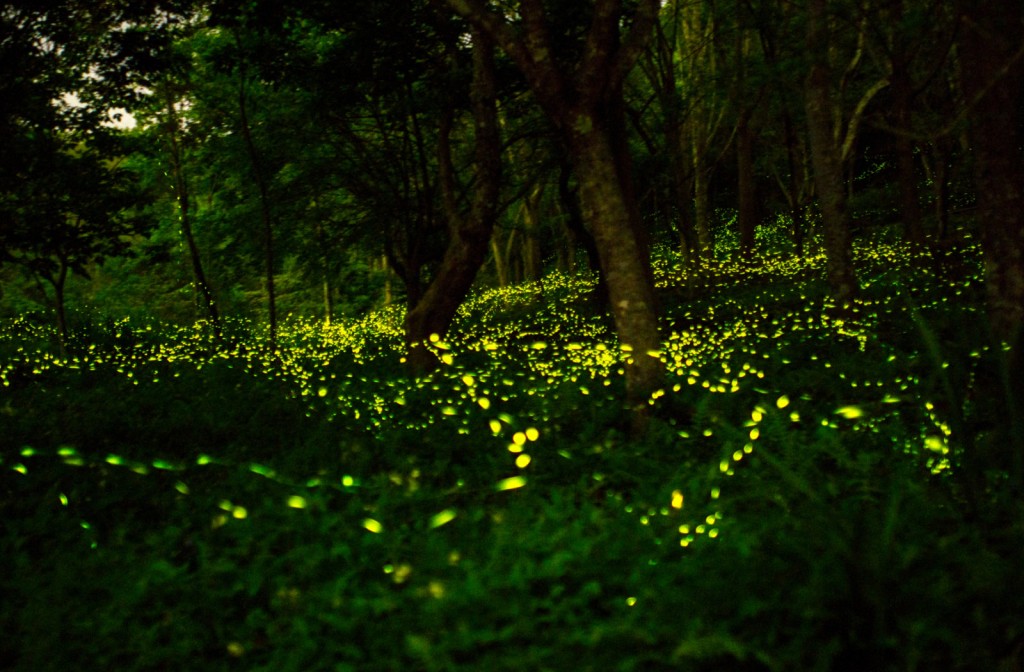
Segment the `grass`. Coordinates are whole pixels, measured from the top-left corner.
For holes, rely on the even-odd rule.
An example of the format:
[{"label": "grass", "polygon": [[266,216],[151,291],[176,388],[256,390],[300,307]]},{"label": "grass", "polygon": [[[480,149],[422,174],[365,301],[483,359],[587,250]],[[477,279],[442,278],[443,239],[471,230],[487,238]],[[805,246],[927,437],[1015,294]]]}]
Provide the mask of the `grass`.
[{"label": "grass", "polygon": [[651,399],[655,421],[642,442],[628,438],[619,405],[624,357],[603,319],[588,312],[588,280],[550,274],[542,283],[477,293],[463,308],[451,335],[431,345],[444,364],[428,378],[408,379],[401,368],[401,314],[393,309],[329,327],[296,319],[282,328],[277,355],[264,353],[259,328],[235,323],[230,347],[216,348],[203,325],[180,327],[119,321],[82,329],[66,361],[49,352],[47,331],[26,317],[6,322],[0,332],[0,629],[0,657],[13,670],[714,670],[994,670],[1019,665],[1024,618],[1020,503],[1006,497],[1002,471],[989,469],[968,498],[962,456],[996,435],[982,390],[997,353],[984,331],[979,251],[968,239],[954,260],[934,260],[888,242],[864,240],[856,254],[865,292],[855,311],[837,318],[818,279],[823,259],[770,259],[754,265],[725,262],[687,279],[664,253],[655,268],[664,308],[666,389]]}]

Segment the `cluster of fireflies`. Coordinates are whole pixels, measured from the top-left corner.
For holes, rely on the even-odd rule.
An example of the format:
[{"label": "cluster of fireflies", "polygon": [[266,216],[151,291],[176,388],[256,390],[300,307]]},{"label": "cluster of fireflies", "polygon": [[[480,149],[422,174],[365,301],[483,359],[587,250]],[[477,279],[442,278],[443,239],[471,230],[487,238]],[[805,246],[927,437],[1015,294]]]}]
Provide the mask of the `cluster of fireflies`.
[{"label": "cluster of fireflies", "polygon": [[[557,443],[556,420],[567,409],[614,402],[628,362],[636,353],[616,340],[607,323],[584,310],[594,279],[555,274],[541,282],[477,292],[462,306],[452,330],[423,344],[438,360],[434,373],[410,378],[400,366],[405,353],[402,310],[394,308],[328,325],[298,318],[281,325],[276,352],[268,352],[260,331],[235,323],[228,331],[241,335],[227,344],[214,341],[208,324],[181,327],[117,321],[104,345],[77,343],[65,359],[37,347],[48,331],[24,319],[10,320],[0,328],[0,388],[57,370],[117,374],[134,385],[159,385],[190,367],[232,366],[254,377],[278,379],[316,417],[369,432],[396,428],[477,437],[481,448],[506,459],[508,472],[492,484],[492,492],[518,491],[534,483],[538,464],[569,456]],[[904,361],[906,355],[872,337],[881,320],[937,308],[978,287],[978,270],[948,283],[948,291],[935,299],[927,277],[905,288],[906,295],[866,296],[839,312],[810,283],[823,271],[824,257],[817,251],[802,259],[766,260],[755,265],[720,261],[695,271],[666,253],[658,256],[654,271],[659,289],[692,288],[694,299],[666,318],[662,348],[649,354],[664,364],[666,385],[649,398],[652,407],[680,394],[691,407],[713,407],[718,398],[741,398],[747,417],[719,419],[711,412],[697,426],[680,420],[677,429],[682,455],[690,442],[721,441],[720,483],[698,494],[666,482],[664,503],[628,506],[645,526],[661,516],[673,521],[673,535],[681,547],[725,534],[728,510],[723,494],[730,476],[760,453],[769,455],[779,427],[878,433],[902,413],[922,418],[915,444],[897,447],[925,455],[934,473],[950,469],[951,426],[922,391],[922,383]],[[26,474],[34,457],[47,454],[79,467],[104,463],[144,475],[156,470],[182,474],[174,486],[181,497],[190,495],[188,475],[218,458],[202,455],[195,464],[130,460],[114,455],[86,455],[87,447],[58,446],[49,450],[28,446],[0,458],[1,469]],[[310,509],[310,490],[324,487],[354,493],[374,475],[352,473],[328,483],[320,477],[284,477],[260,463],[230,465],[291,487],[279,505],[297,512]],[[913,258],[910,251],[898,245],[858,246],[857,257],[866,291]],[[250,509],[225,497],[210,514],[212,528],[250,519]],[[422,512],[423,527],[432,530],[459,523],[460,511],[455,506]],[[385,534],[397,523],[368,515],[352,523],[370,534]],[[782,389],[792,370],[821,384],[808,388]],[[873,347],[871,369],[850,368],[849,362]],[[397,474],[389,480],[393,487],[412,488],[416,474]],[[399,583],[408,570],[394,564],[388,573]],[[827,345],[808,356],[807,343]]]}]

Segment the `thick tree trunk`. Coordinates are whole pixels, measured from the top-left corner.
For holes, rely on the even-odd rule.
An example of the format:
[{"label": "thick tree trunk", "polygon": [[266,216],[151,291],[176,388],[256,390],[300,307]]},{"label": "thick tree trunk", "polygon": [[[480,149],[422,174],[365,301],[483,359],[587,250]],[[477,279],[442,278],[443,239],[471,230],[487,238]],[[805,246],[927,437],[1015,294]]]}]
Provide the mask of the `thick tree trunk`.
[{"label": "thick tree trunk", "polygon": [[970,130],[972,142],[989,315],[994,336],[1008,346],[1002,391],[992,394],[993,402],[1001,402],[1004,437],[1010,455],[997,459],[1011,472],[1013,485],[1019,491],[1024,489],[1024,155],[1024,57],[1021,46],[1024,42],[1024,8],[1018,0],[992,0],[983,4],[962,0],[957,5],[960,22],[960,54],[962,61],[962,86],[971,109]]},{"label": "thick tree trunk", "polygon": [[751,261],[754,255],[757,211],[756,190],[753,149],[754,139],[750,124],[751,109],[741,109],[738,122],[736,141],[739,207],[738,212],[739,245],[741,258],[745,261]]},{"label": "thick tree trunk", "polygon": [[556,62],[546,7],[542,0],[524,0],[517,5],[521,19],[514,26],[506,15],[499,13],[480,0],[432,0],[446,6],[494,38],[522,72],[533,93],[566,142],[580,187],[580,197],[584,218],[593,233],[620,341],[634,350],[626,369],[627,403],[633,410],[634,429],[642,429],[648,397],[661,386],[661,361],[647,354],[660,348],[653,288],[642,259],[643,241],[637,237],[639,223],[630,217],[629,187],[624,184],[625,163],[615,125],[625,80],[649,41],[661,7],[657,0],[637,1],[628,30],[624,31],[623,3],[618,0],[594,0],[589,16],[584,48],[578,63],[571,65]]},{"label": "thick tree trunk", "polygon": [[807,44],[812,63],[805,85],[805,100],[816,191],[821,211],[827,260],[827,276],[833,298],[839,307],[849,303],[858,293],[858,285],[852,262],[852,243],[840,151],[834,135],[830,72],[828,60],[828,30],[825,0],[810,0],[808,6],[807,29]]},{"label": "thick tree trunk", "polygon": [[451,236],[440,268],[420,299],[409,311],[406,318],[407,364],[416,373],[428,372],[437,366],[437,357],[424,345],[434,333],[442,338],[447,332],[458,308],[468,293],[486,257],[497,214],[501,166],[501,146],[498,123],[492,40],[478,29],[473,31],[473,79],[471,95],[475,128],[475,154],[477,173],[473,201],[467,214],[458,211],[454,170],[451,157],[450,136],[452,119],[450,114],[444,114],[438,145],[440,182]]},{"label": "thick tree trunk", "polygon": [[580,184],[580,194],[584,217],[590,224],[598,250],[617,332],[621,343],[631,353],[627,362],[626,397],[627,405],[634,410],[644,409],[650,396],[662,384],[663,366],[656,355],[661,345],[655,308],[653,287],[642,259],[642,251],[631,228],[626,224],[629,220],[629,207],[616,168],[611,140],[599,125],[579,121],[572,123],[574,128],[590,128],[588,132],[576,132],[572,138],[572,159]]}]

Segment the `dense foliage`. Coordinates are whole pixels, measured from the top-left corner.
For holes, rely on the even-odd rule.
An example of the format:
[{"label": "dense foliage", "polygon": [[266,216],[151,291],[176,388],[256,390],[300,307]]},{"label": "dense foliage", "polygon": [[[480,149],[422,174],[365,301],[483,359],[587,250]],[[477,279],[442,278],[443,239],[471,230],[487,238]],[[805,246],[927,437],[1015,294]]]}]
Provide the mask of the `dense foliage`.
[{"label": "dense foliage", "polygon": [[1008,499],[1001,473],[990,471],[969,487],[963,449],[969,435],[982,444],[994,421],[975,396],[998,360],[982,327],[979,252],[968,236],[950,257],[940,260],[877,237],[857,246],[858,272],[870,280],[855,312],[836,315],[824,284],[806,272],[824,259],[721,265],[690,282],[669,253],[656,265],[669,335],[660,356],[669,379],[645,439],[630,439],[619,410],[624,353],[588,301],[588,280],[559,275],[509,289],[480,291],[462,308],[449,341],[432,344],[443,365],[430,376],[410,380],[397,363],[403,351],[400,314],[390,310],[332,324],[293,319],[282,326],[277,354],[262,350],[260,331],[242,323],[225,325],[231,347],[218,347],[208,330],[127,319],[79,328],[71,360],[52,356],[46,327],[27,317],[6,321],[0,342],[5,426],[0,453],[2,656],[15,670],[106,669],[394,670],[617,669],[996,670],[1020,664],[1022,534],[1019,500]]},{"label": "dense foliage", "polygon": [[1017,0],[375,0],[348,3],[280,0],[7,0],[0,8],[0,670],[53,670],[1020,670],[1024,659],[1024,121],[1024,6]]}]

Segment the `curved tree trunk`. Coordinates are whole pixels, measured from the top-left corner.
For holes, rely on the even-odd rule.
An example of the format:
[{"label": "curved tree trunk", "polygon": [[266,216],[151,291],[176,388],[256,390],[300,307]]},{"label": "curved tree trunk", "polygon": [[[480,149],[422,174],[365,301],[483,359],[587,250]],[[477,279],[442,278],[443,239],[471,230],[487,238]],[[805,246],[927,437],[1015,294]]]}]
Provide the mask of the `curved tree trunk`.
[{"label": "curved tree trunk", "polygon": [[458,308],[468,293],[486,257],[496,218],[501,166],[501,147],[498,122],[492,40],[479,30],[473,30],[473,79],[471,95],[475,128],[475,153],[477,172],[473,202],[465,215],[458,211],[454,170],[451,154],[450,137],[453,113],[449,111],[443,116],[438,145],[440,182],[451,236],[441,266],[423,294],[406,315],[407,363],[415,373],[425,373],[437,366],[437,357],[424,345],[434,333],[442,338],[447,332]]},{"label": "curved tree trunk", "polygon": [[547,12],[542,0],[521,0],[518,26],[480,0],[432,0],[465,18],[479,30],[487,32],[518,66],[542,108],[564,138],[580,188],[580,200],[585,219],[594,237],[620,341],[634,350],[626,369],[627,405],[634,410],[634,429],[642,428],[648,397],[661,386],[663,372],[660,360],[646,354],[660,348],[653,287],[642,257],[643,241],[638,235],[639,223],[631,219],[630,189],[623,183],[627,177],[616,126],[615,112],[621,112],[623,84],[652,35],[660,7],[658,0],[637,1],[629,28],[624,31],[623,3],[618,0],[597,0],[593,3],[584,48],[578,64],[556,63]]},{"label": "curved tree trunk", "polygon": [[184,169],[184,152],[178,138],[180,125],[169,88],[166,92],[167,133],[170,152],[170,160],[174,183],[175,196],[179,206],[182,233],[188,250],[195,284],[202,298],[213,327],[216,340],[220,340],[222,333],[219,311],[203,267],[200,252],[193,233],[192,222],[191,201]]}]

